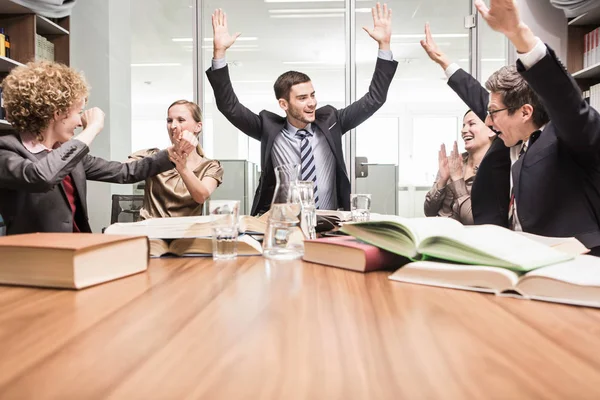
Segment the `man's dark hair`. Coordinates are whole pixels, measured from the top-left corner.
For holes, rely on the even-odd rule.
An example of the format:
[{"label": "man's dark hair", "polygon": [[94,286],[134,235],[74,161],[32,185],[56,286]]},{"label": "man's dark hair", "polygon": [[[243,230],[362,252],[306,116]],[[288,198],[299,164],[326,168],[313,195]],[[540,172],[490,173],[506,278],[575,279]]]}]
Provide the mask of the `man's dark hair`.
[{"label": "man's dark hair", "polygon": [[509,114],[512,115],[518,109],[524,105],[529,103],[533,108],[533,122],[538,128],[549,122],[549,117],[539,98],[536,94],[517,70],[516,66],[504,66],[494,73],[487,81],[485,86],[491,92],[500,94],[504,104],[508,109]]},{"label": "man's dark hair", "polygon": [[291,87],[297,84],[308,82],[311,80],[306,74],[300,72],[294,71],[287,71],[278,77],[274,85],[275,95],[278,100],[282,98],[288,101],[290,100],[289,98]]}]

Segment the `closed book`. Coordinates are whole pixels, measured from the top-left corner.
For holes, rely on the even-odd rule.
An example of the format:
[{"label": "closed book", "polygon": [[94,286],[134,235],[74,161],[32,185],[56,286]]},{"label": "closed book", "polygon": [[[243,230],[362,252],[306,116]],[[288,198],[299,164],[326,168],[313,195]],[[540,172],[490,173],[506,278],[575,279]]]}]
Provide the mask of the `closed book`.
[{"label": "closed book", "polygon": [[33,233],[0,237],[0,284],[80,289],[147,270],[149,249],[148,239],[143,236],[128,236],[85,233]]},{"label": "closed book", "polygon": [[405,258],[372,245],[364,243],[350,236],[338,236],[304,241],[305,249],[303,259],[305,261],[362,272],[367,272],[377,270],[392,268],[397,268],[409,261]]}]

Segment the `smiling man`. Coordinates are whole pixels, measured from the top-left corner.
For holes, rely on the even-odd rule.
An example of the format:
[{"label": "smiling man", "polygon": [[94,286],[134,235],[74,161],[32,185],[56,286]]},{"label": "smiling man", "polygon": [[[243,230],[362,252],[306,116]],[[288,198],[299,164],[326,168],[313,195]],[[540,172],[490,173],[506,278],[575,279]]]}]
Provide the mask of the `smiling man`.
[{"label": "smiling man", "polygon": [[290,164],[301,165],[301,179],[314,181],[315,187],[315,200],[318,209],[350,209],[350,183],[342,153],[342,135],[362,123],[377,111],[385,102],[388,90],[398,63],[393,61],[390,49],[391,29],[391,9],[378,3],[372,10],[374,25],[373,29],[363,28],[379,45],[379,52],[374,74],[367,94],[344,109],[337,109],[331,106],[317,107],[316,95],[310,78],[301,72],[289,71],[281,75],[274,84],[275,95],[286,116],[285,118],[271,112],[263,110],[257,115],[239,103],[233,90],[225,57],[226,50],[235,42],[240,33],[229,35],[226,16],[219,8],[212,15],[214,52],[212,66],[206,73],[213,88],[217,107],[231,123],[247,135],[261,142],[261,178],[254,199],[251,214],[256,216],[269,210],[276,182],[274,168],[281,165]]},{"label": "smiling man", "polygon": [[449,78],[449,84],[469,106],[495,130],[502,141],[495,141],[481,163],[471,195],[475,223],[492,223],[540,235],[560,237],[575,236],[595,255],[600,255],[600,114],[585,102],[576,83],[552,51],[521,21],[515,0],[491,0],[489,9],[481,0],[474,3],[484,19],[493,29],[506,35],[519,53],[519,59],[516,66],[503,67],[491,76],[485,84],[490,94],[472,77],[458,66],[451,64],[435,44],[426,26],[426,39],[422,43],[430,58],[444,68]]}]

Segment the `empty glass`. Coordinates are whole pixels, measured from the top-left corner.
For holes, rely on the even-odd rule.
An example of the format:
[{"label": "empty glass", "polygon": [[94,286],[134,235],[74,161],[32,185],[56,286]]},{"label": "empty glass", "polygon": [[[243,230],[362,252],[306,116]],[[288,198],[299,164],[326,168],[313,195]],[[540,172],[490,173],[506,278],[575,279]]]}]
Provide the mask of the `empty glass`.
[{"label": "empty glass", "polygon": [[209,213],[211,217],[213,256],[213,260],[232,259],[237,257],[238,222],[240,202],[235,200],[215,200],[209,202]]},{"label": "empty glass", "polygon": [[281,260],[289,260],[301,258],[304,253],[304,236],[300,227],[300,220],[302,207],[297,184],[300,170],[300,165],[283,165],[275,168],[276,184],[268,221],[263,243],[263,255],[267,258]]},{"label": "empty glass", "polygon": [[352,221],[357,222],[365,222],[370,220],[371,194],[352,194],[350,199],[351,203],[351,215]]},{"label": "empty glass", "polygon": [[307,238],[312,239],[316,239],[316,225],[317,223],[316,208],[314,196],[314,183],[311,181],[298,181],[298,187],[302,210],[302,220],[301,225]]}]

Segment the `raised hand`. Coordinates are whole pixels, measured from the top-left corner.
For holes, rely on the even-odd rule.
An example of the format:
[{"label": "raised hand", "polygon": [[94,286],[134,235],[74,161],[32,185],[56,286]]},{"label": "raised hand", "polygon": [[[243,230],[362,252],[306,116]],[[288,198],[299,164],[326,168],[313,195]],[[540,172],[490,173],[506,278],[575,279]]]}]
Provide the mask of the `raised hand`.
[{"label": "raised hand", "polygon": [[453,182],[461,179],[464,177],[463,162],[462,157],[458,150],[457,142],[455,140],[452,152],[448,158],[448,164],[450,172],[450,178]]},{"label": "raised hand", "polygon": [[212,15],[213,37],[213,56],[215,59],[224,58],[226,50],[233,45],[236,40],[241,34],[240,32],[236,32],[234,35],[230,35],[228,30],[227,17],[225,13],[222,9],[216,9]]},{"label": "raised hand", "polygon": [[392,15],[392,10],[384,3],[382,8],[379,2],[372,9],[373,23],[374,25],[372,30],[365,26],[363,28],[373,39],[377,41],[381,50],[390,50],[390,46],[392,27],[391,17]]},{"label": "raised hand", "polygon": [[104,126],[105,113],[101,109],[97,107],[93,107],[84,111],[81,117],[82,125],[85,130],[88,126],[93,127],[100,132]]},{"label": "raised hand", "polygon": [[169,159],[175,164],[175,168],[180,172],[184,171],[187,167],[187,163],[188,157],[184,154],[182,155],[177,152],[174,146],[168,148]]},{"label": "raised hand", "polygon": [[176,145],[175,146],[176,151],[179,156],[185,158],[195,150],[198,145],[198,140],[195,134],[187,130],[183,130],[175,140]]},{"label": "raised hand", "polygon": [[445,146],[446,145],[442,144],[438,153],[438,161],[439,165],[438,176],[438,188],[440,189],[445,186],[447,182],[450,177],[450,173],[447,155]]},{"label": "raised hand", "polygon": [[425,23],[425,39],[420,41],[421,45],[426,52],[429,58],[441,66],[444,70],[451,64],[447,57],[439,48],[432,37],[430,29],[429,23]]},{"label": "raised hand", "polygon": [[475,5],[482,17],[492,29],[504,34],[512,42],[519,53],[525,53],[531,51],[537,42],[533,34],[520,18],[519,11],[515,0],[490,0],[490,4],[489,9],[482,0],[475,0]]}]

